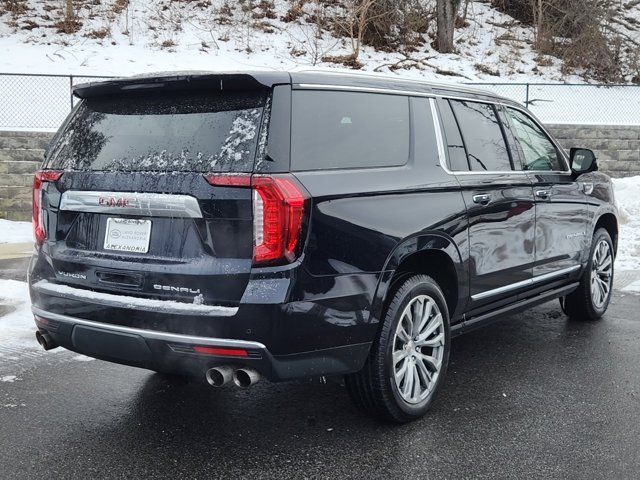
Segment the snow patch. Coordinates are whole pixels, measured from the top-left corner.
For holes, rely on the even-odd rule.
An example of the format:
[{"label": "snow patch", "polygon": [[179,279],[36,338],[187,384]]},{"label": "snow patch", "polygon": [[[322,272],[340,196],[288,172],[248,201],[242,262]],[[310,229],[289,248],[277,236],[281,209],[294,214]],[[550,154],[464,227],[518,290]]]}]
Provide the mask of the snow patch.
[{"label": "snow patch", "polygon": [[17,376],[13,375],[8,375],[0,377],[0,382],[10,382],[10,383],[14,382],[17,378]]},{"label": "snow patch", "polygon": [[33,230],[31,222],[23,222],[0,219],[0,244],[5,244],[26,243],[33,242]]},{"label": "snow patch", "polygon": [[640,270],[640,176],[635,176],[613,180],[615,192],[615,197],[619,210],[619,232],[618,251],[616,261],[616,267],[620,270]]},{"label": "snow patch", "polygon": [[13,280],[0,280],[0,308],[7,312],[0,319],[0,345],[4,346],[17,345],[22,345],[36,348],[38,346],[34,336],[36,328],[30,306],[30,301],[27,283]]},{"label": "snow patch", "polygon": [[638,280],[623,288],[622,291],[625,292],[632,293],[636,293],[640,294],[640,280]]},{"label": "snow patch", "polygon": [[95,360],[94,358],[83,355],[79,355],[72,357],[73,360],[83,362],[87,362]]}]

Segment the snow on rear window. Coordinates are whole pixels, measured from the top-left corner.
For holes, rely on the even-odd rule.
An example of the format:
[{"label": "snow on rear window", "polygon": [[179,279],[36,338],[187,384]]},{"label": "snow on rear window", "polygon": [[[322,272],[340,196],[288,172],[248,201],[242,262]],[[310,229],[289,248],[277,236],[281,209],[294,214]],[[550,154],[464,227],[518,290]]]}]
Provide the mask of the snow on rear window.
[{"label": "snow on rear window", "polygon": [[92,171],[145,171],[252,172],[265,100],[264,94],[250,92],[203,94],[167,94],[151,96],[133,96],[107,97],[85,100],[60,134],[47,159],[47,168]]}]

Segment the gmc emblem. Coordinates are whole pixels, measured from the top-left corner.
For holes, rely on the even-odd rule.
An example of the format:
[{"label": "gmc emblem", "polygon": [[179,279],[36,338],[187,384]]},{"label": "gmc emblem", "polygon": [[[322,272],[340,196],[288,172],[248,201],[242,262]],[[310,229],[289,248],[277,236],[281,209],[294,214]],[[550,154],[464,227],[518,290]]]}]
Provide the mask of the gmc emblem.
[{"label": "gmc emblem", "polygon": [[121,197],[120,198],[114,197],[99,197],[98,202],[99,206],[118,207],[126,207],[131,205],[129,199]]}]

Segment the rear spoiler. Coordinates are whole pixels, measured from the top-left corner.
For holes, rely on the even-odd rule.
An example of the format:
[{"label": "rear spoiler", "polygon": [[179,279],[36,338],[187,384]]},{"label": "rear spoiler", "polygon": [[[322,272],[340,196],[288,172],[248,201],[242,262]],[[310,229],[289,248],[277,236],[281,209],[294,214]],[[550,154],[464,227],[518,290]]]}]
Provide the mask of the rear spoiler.
[{"label": "rear spoiler", "polygon": [[265,72],[228,73],[190,72],[178,73],[156,74],[145,76],[123,77],[105,81],[84,83],[74,86],[72,92],[76,97],[85,98],[122,93],[140,93],[152,90],[175,91],[210,90],[219,91],[231,91],[268,89],[277,84],[291,84],[291,78],[289,74],[284,72]]}]

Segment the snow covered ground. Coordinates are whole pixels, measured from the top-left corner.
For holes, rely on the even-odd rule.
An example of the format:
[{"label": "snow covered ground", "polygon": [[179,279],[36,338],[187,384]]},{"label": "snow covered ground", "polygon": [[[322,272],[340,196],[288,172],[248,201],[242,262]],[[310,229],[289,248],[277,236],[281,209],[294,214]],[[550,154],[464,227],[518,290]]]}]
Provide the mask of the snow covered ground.
[{"label": "snow covered ground", "polygon": [[31,222],[22,222],[0,219],[0,244],[7,244],[26,243],[33,242],[33,228]]},{"label": "snow covered ground", "polygon": [[640,176],[635,176],[626,178],[614,179],[615,193],[616,202],[619,208],[619,234],[618,255],[616,259],[616,268],[619,270],[631,270],[640,271]]}]

